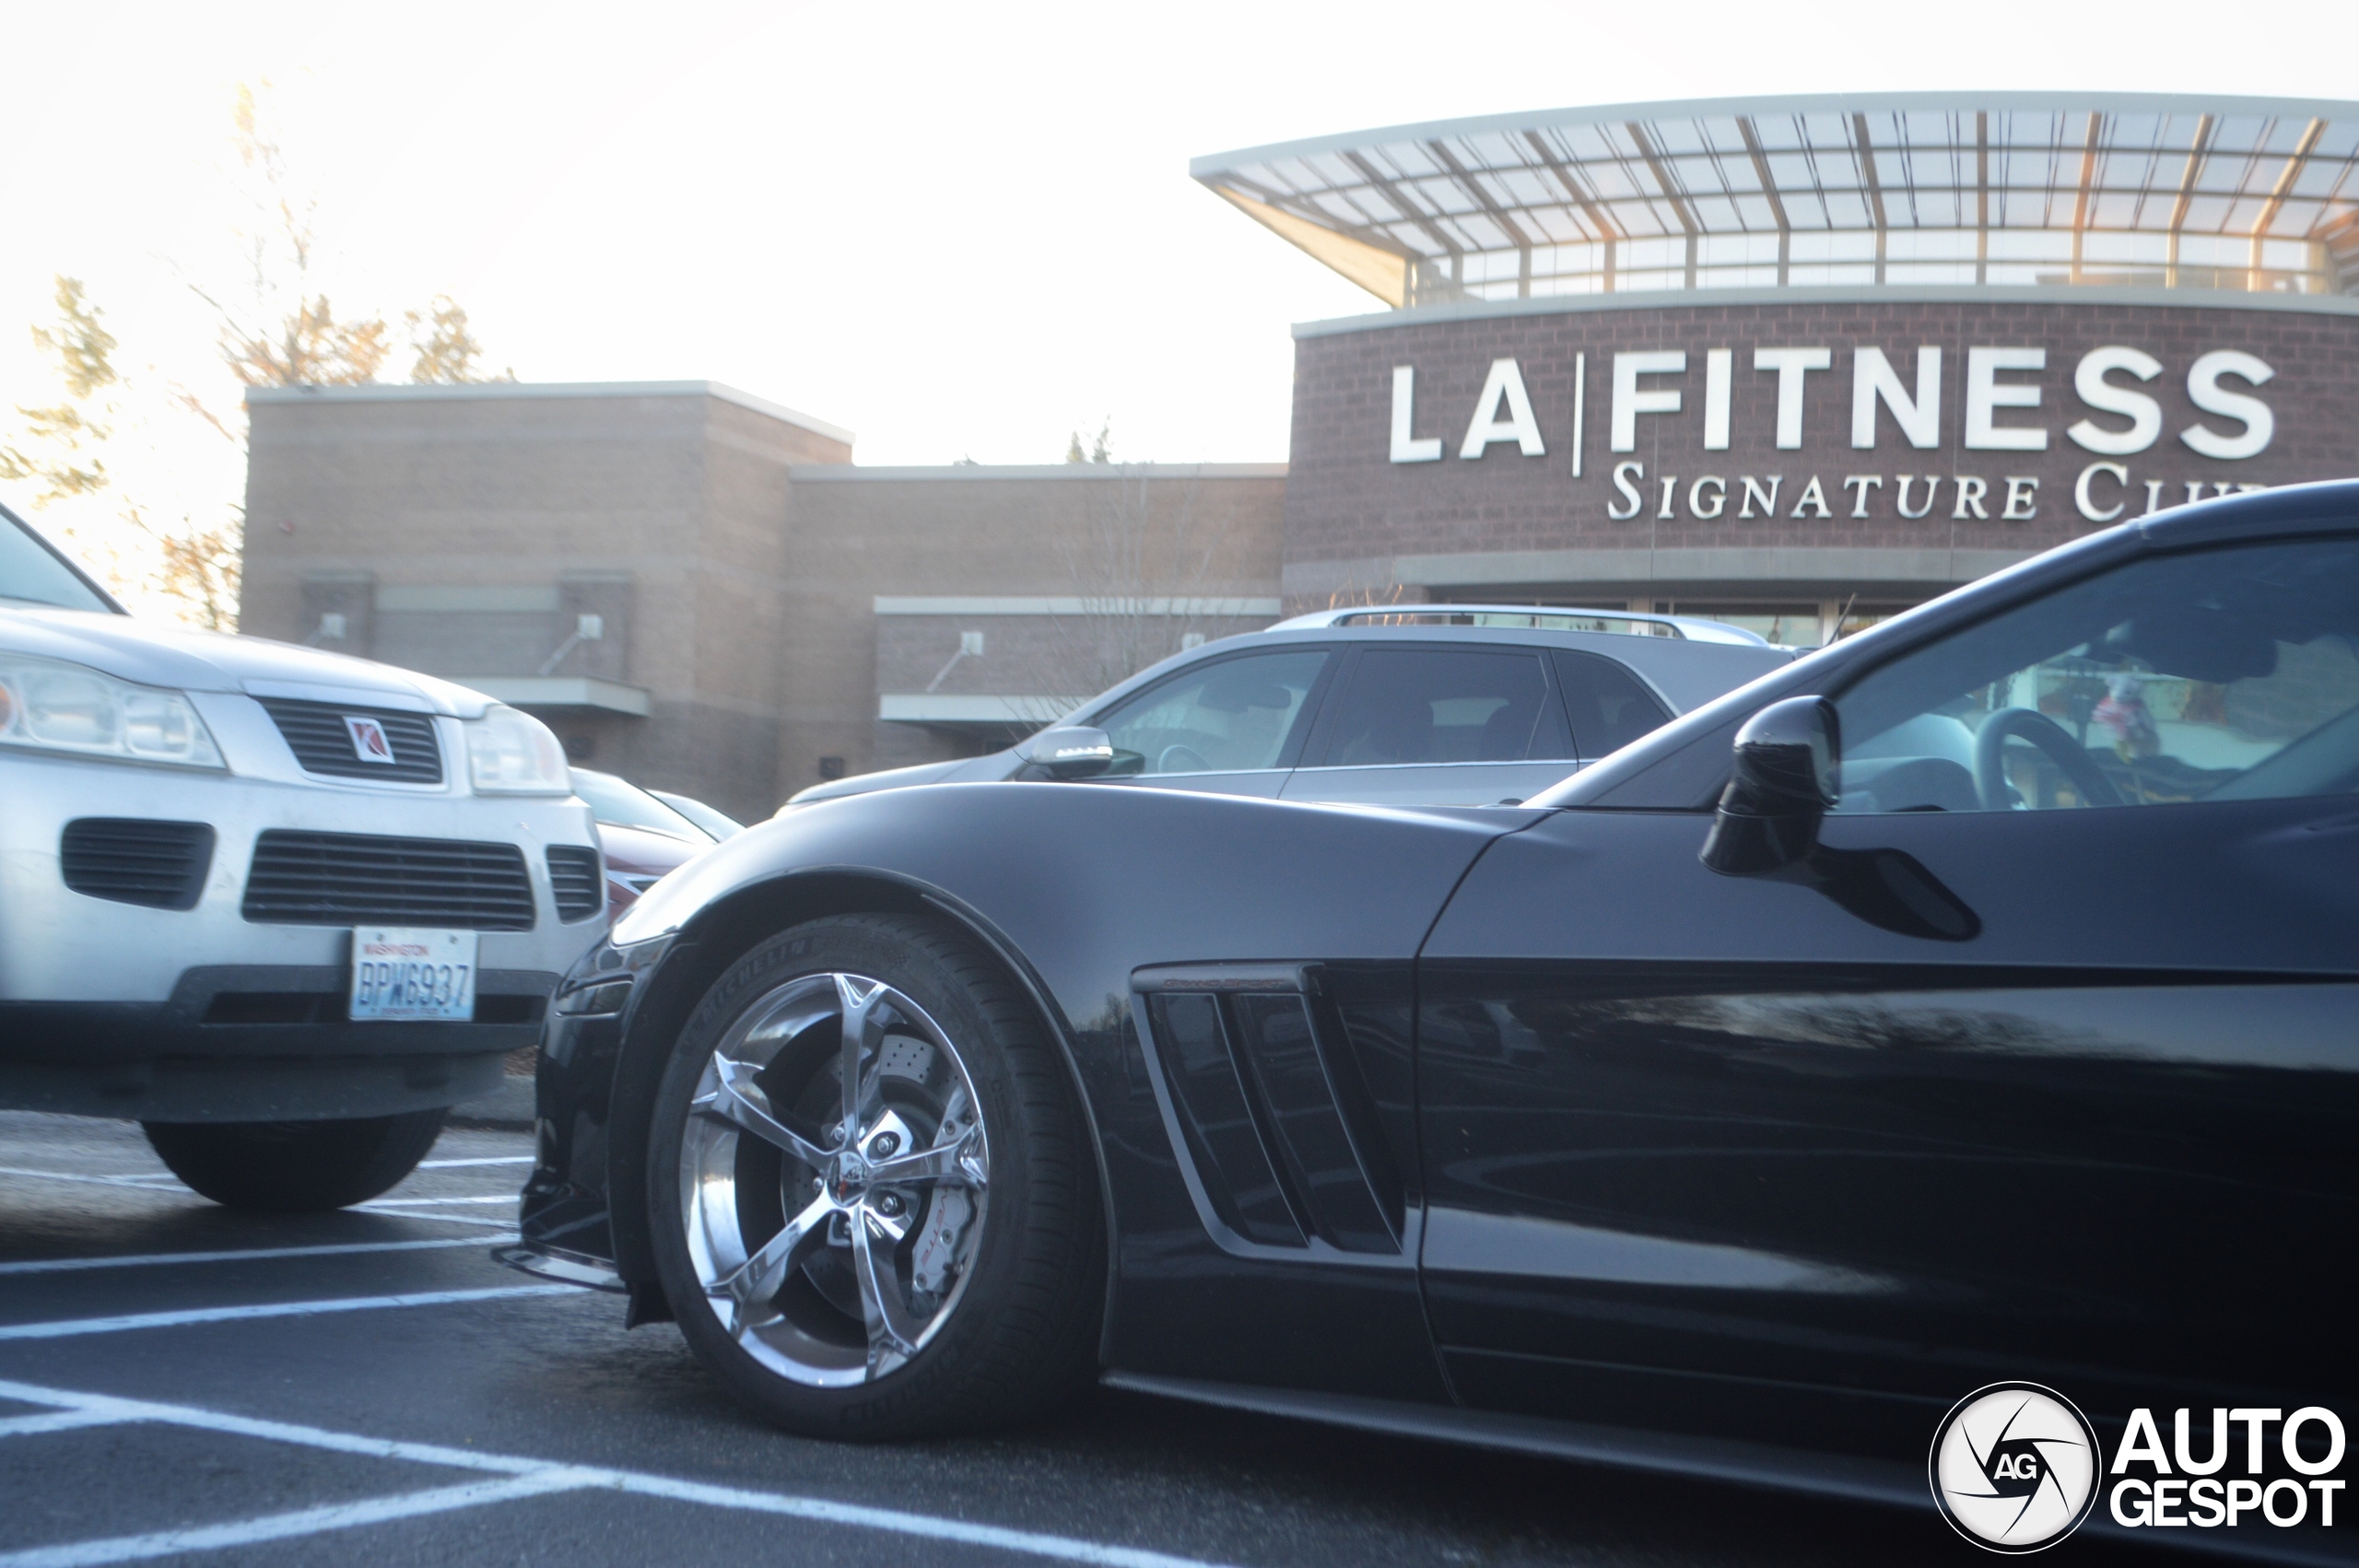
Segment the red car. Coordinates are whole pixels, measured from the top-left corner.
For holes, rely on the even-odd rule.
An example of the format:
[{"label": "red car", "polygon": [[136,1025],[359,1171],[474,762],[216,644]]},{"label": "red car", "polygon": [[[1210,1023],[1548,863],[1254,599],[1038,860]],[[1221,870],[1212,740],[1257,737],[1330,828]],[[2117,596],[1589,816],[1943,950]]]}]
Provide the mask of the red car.
[{"label": "red car", "polygon": [[570,769],[575,793],[593,809],[605,864],[607,912],[611,922],[664,875],[716,842],[715,837],[692,820],[640,788],[612,774],[576,766]]}]

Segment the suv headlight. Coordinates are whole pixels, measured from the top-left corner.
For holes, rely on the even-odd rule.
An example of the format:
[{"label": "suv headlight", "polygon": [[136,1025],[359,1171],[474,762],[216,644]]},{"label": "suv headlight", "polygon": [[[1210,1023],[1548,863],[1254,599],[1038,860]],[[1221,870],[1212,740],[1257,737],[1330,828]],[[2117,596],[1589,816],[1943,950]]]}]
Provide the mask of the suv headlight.
[{"label": "suv headlight", "polygon": [[546,725],[523,712],[503,706],[493,706],[482,718],[465,722],[472,786],[477,794],[535,794],[566,795],[572,793],[569,771],[561,743]]},{"label": "suv headlight", "polygon": [[0,654],[0,744],[102,758],[218,769],[227,766],[212,736],[184,693],[120,680],[79,664],[23,655]]}]

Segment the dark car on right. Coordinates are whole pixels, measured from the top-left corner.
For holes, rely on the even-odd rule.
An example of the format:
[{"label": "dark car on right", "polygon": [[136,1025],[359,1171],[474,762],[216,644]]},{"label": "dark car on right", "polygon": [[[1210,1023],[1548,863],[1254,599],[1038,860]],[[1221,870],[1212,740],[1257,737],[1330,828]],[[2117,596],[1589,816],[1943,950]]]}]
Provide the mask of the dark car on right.
[{"label": "dark car on right", "polygon": [[564,982],[539,1070],[544,1132],[510,1263],[628,1293],[631,1321],[675,1318],[706,1368],[756,1410],[799,1433],[876,1440],[1002,1424],[1096,1381],[1379,1430],[1942,1508],[1953,1525],[2004,1552],[2036,1549],[2078,1525],[2231,1551],[2350,1558],[2347,1422],[2359,1409],[2344,1264],[2359,1195],[2359,481],[2236,496],[2096,532],[1837,644],[1667,724],[1518,807],[1343,808],[1213,792],[1027,782],[884,790],[791,813],[715,847],[653,888]]}]

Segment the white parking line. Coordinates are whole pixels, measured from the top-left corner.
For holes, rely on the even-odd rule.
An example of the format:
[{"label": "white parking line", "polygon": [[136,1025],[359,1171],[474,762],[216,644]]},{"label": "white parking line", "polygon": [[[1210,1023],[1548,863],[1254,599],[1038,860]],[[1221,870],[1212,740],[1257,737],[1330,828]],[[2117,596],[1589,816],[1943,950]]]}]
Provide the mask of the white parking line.
[{"label": "white parking line", "polygon": [[597,1489],[1001,1550],[1100,1568],[1212,1568],[1199,1560],[1108,1543],[807,1497],[716,1486],[640,1472],[584,1467],[395,1440],[380,1439],[202,1410],[0,1381],[0,1398],[106,1414],[117,1420],[152,1422],[341,1452],[508,1475],[511,1480],[445,1488],[162,1534],[64,1544],[0,1555],[0,1568],[66,1568],[282,1539],[561,1491]]},{"label": "white parking line", "polygon": [[601,1471],[601,1483],[628,1493],[893,1532],[921,1538],[999,1548],[1006,1550],[1109,1568],[1204,1568],[1201,1562],[1152,1550],[812,1498],[761,1492],[622,1471]]},{"label": "white parking line", "polygon": [[477,1246],[499,1238],[473,1235],[405,1241],[321,1245],[301,1246],[31,1260],[0,1263],[0,1277],[79,1270],[397,1252]]},{"label": "white parking line", "polygon": [[330,1505],[207,1527],[198,1527],[0,1553],[0,1568],[83,1568],[197,1551],[245,1546],[576,1489],[585,1483],[572,1472],[554,1468],[500,1480],[475,1481],[456,1486]]},{"label": "white parking line", "polygon": [[432,1305],[579,1293],[579,1287],[561,1283],[251,1305],[69,1320],[56,1320],[0,1326],[0,1341],[45,1340],[220,1322]]},{"label": "white parking line", "polygon": [[123,1422],[150,1422],[366,1457],[511,1475],[550,1467],[547,1462],[396,1439],[376,1438],[202,1409],[29,1385],[0,1379],[0,1397],[19,1402],[104,1413]]},{"label": "white parking line", "polygon": [[514,1229],[514,1221],[511,1219],[479,1218],[468,1215],[448,1214],[402,1208],[384,1211],[372,1202],[351,1206],[350,1211],[361,1211],[382,1214],[387,1217],[489,1228],[505,1231]]},{"label": "white parking line", "polygon": [[387,1199],[371,1200],[367,1206],[372,1209],[390,1209],[451,1205],[515,1204],[519,1199],[514,1192],[495,1195],[458,1196],[433,1198]]},{"label": "white parking line", "polygon": [[119,1423],[130,1418],[108,1411],[90,1410],[65,1410],[36,1415],[0,1419],[0,1437],[39,1434],[96,1425]]},{"label": "white parking line", "polygon": [[29,1168],[0,1166],[0,1175],[50,1180],[65,1183],[154,1190],[178,1185],[177,1178],[168,1175],[88,1175]]},{"label": "white parking line", "polygon": [[511,1156],[464,1158],[422,1161],[417,1169],[433,1169],[469,1166],[513,1164],[527,1164],[534,1163],[535,1155],[516,1155]]}]

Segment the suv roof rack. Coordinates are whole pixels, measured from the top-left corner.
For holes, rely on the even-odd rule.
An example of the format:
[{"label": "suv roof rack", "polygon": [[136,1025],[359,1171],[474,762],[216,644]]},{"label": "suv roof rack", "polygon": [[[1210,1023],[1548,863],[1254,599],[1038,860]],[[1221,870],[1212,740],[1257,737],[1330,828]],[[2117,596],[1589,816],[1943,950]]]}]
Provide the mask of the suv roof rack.
[{"label": "suv roof rack", "polygon": [[1352,626],[1467,626],[1665,637],[1707,643],[1755,647],[1774,647],[1756,633],[1720,621],[1619,610],[1547,606],[1435,603],[1364,606],[1316,612],[1285,620],[1269,630]]}]

